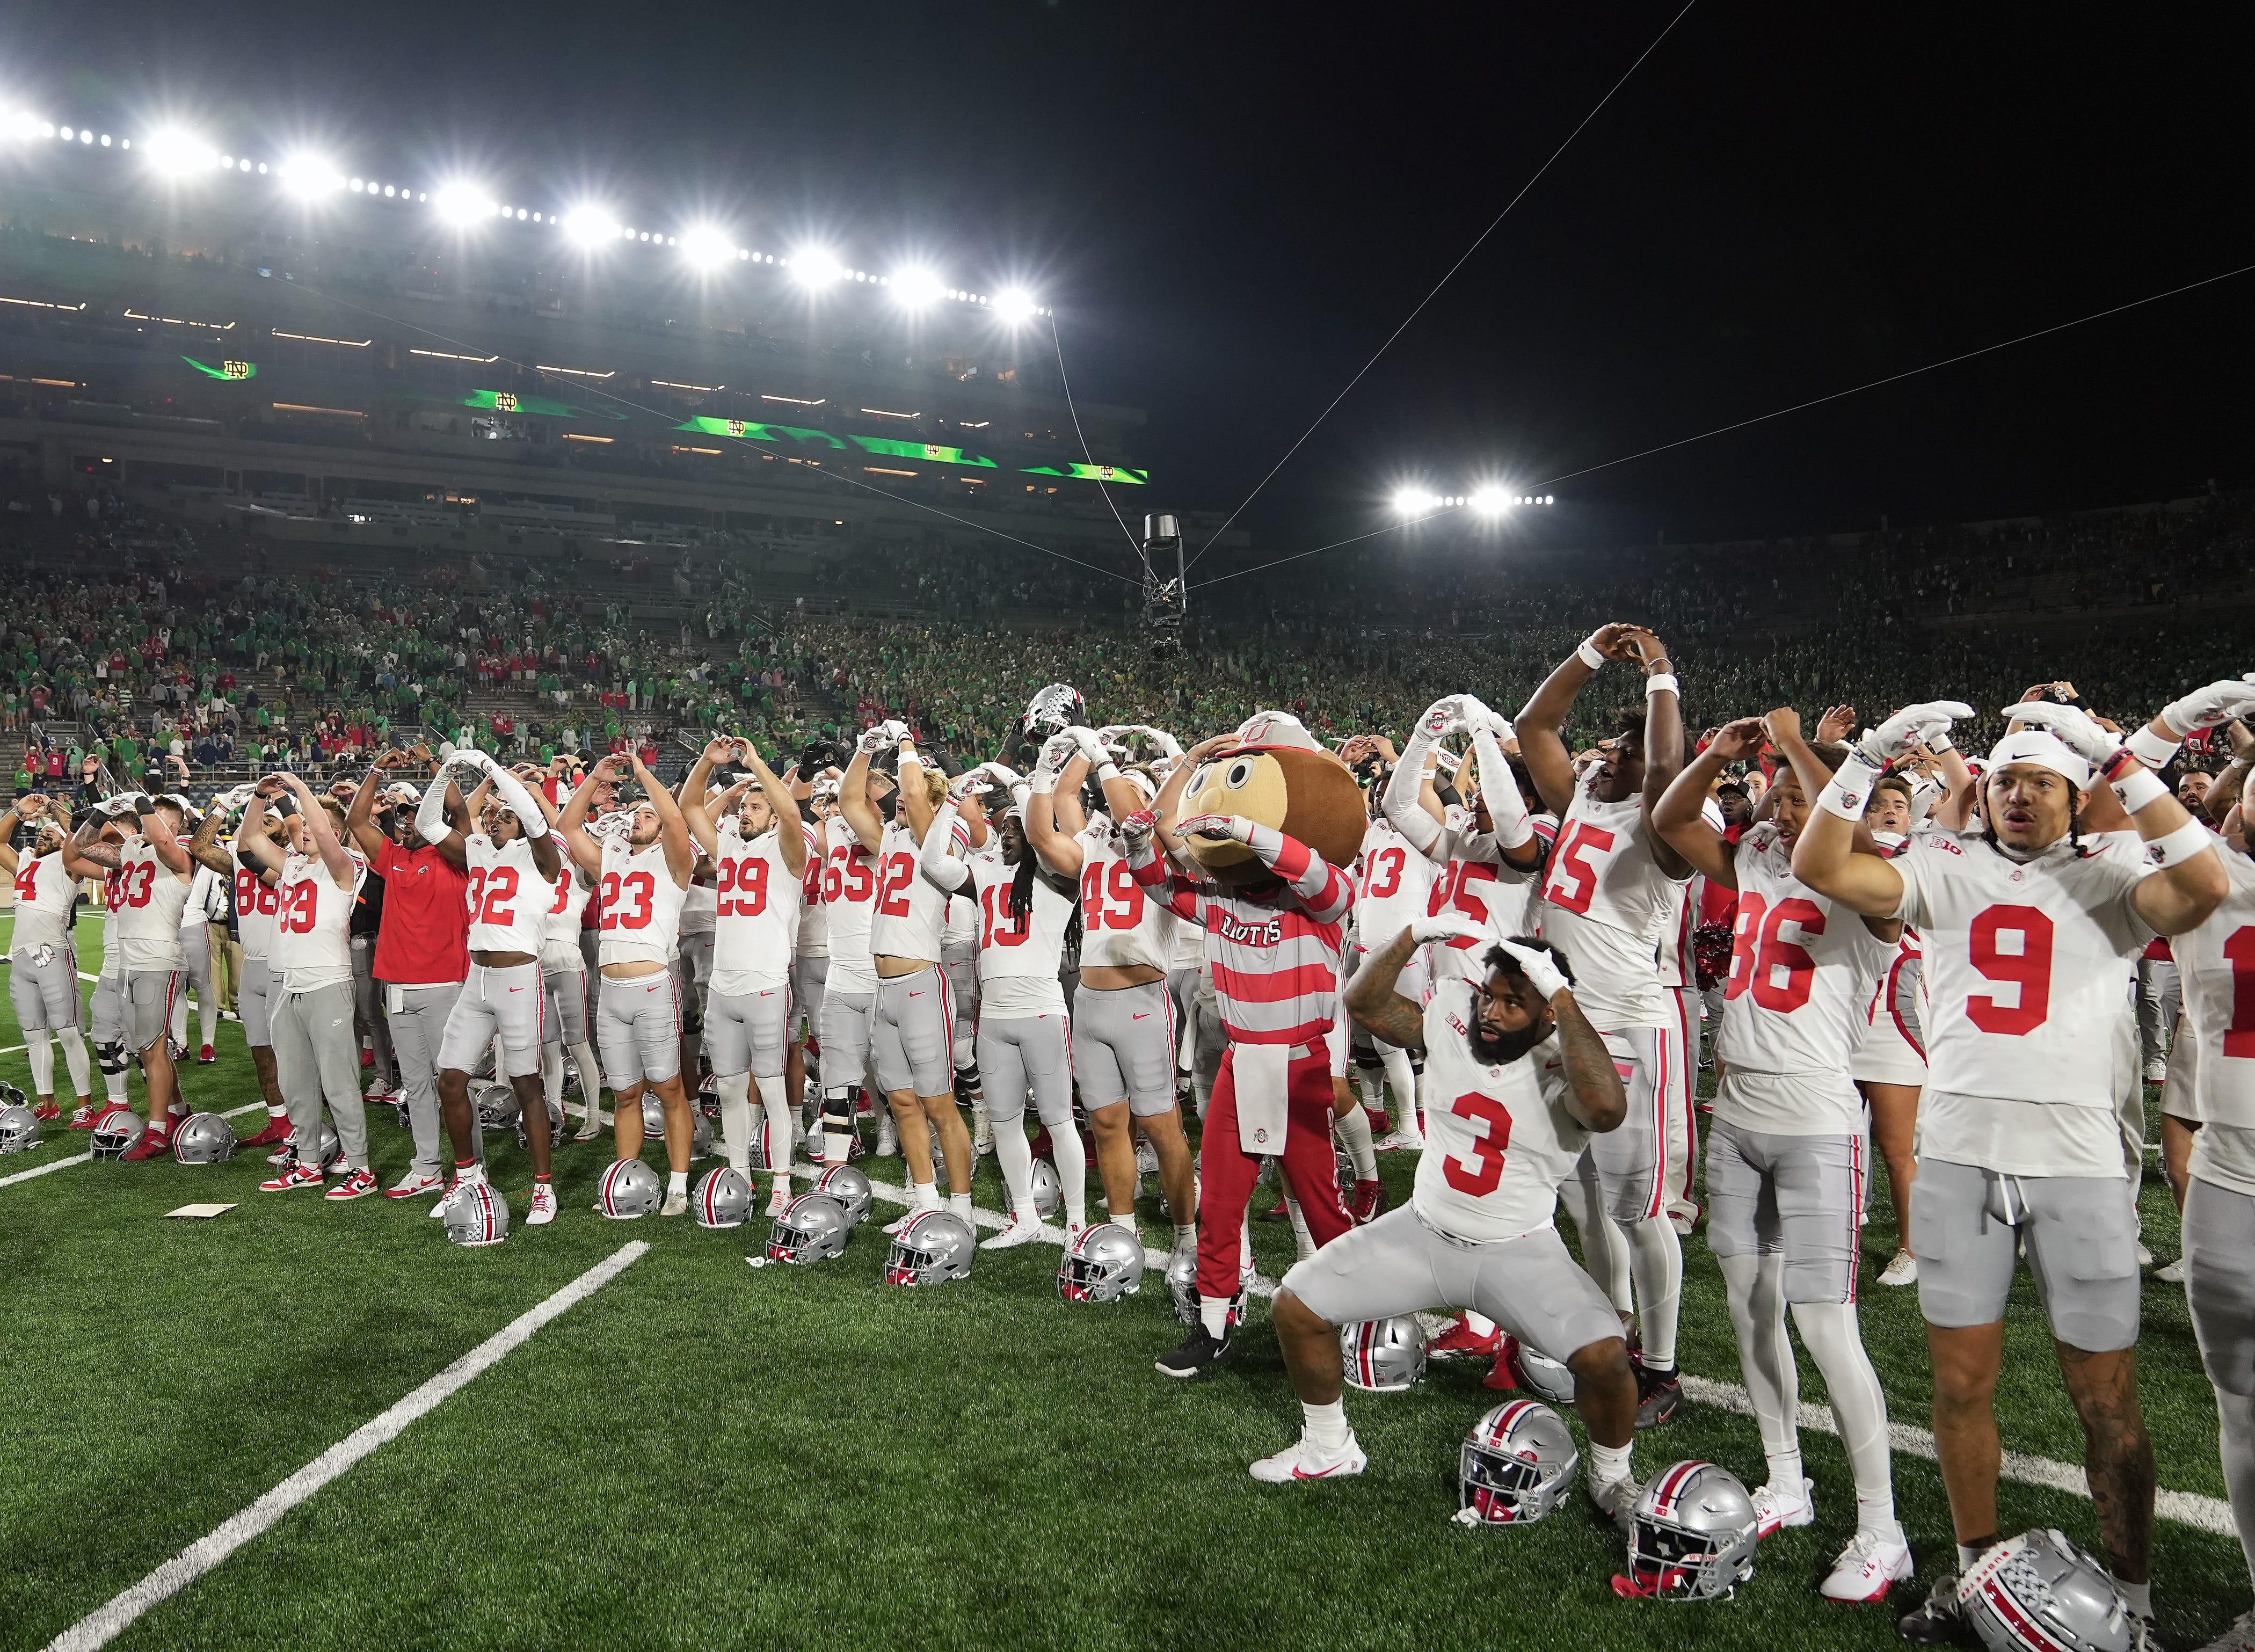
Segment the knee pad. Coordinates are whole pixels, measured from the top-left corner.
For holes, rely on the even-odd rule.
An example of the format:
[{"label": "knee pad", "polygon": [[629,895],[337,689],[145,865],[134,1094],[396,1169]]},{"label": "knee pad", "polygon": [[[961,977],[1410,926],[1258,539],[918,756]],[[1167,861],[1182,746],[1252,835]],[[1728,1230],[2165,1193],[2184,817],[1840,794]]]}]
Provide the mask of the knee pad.
[{"label": "knee pad", "polygon": [[982,1081],[975,1059],[957,1068],[955,1072],[955,1085],[959,1098],[982,1089]]},{"label": "knee pad", "polygon": [[841,1131],[849,1131],[854,1128],[855,1114],[855,1096],[852,1087],[840,1086],[824,1091],[822,1100],[822,1114],[825,1127]]},{"label": "knee pad", "polygon": [[701,1035],[704,1017],[701,1004],[693,993],[685,996],[681,1002],[680,1030],[683,1036],[694,1037]]},{"label": "knee pad", "polygon": [[130,1053],[123,1040],[97,1044],[96,1050],[98,1069],[105,1075],[124,1074],[128,1068]]},{"label": "knee pad", "polygon": [[1373,1044],[1359,1042],[1352,1045],[1354,1065],[1364,1071],[1374,1072],[1382,1071],[1384,1061]]}]

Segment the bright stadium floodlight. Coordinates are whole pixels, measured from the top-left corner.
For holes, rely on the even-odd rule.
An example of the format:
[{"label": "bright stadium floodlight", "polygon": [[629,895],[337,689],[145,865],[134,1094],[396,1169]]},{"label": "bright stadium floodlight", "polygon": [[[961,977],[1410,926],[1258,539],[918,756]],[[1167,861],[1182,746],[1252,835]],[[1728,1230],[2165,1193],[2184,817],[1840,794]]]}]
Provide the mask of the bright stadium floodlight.
[{"label": "bright stadium floodlight", "polygon": [[818,291],[837,284],[847,278],[848,271],[833,254],[819,248],[809,248],[793,253],[790,259],[793,278],[798,285],[810,291]]},{"label": "bright stadium floodlight", "polygon": [[707,223],[692,224],[678,235],[678,250],[685,262],[696,270],[709,271],[736,259],[736,247],[733,238],[717,227]]},{"label": "bright stadium floodlight", "polygon": [[1015,327],[1029,321],[1038,312],[1038,306],[1033,295],[1022,288],[1014,286],[1004,289],[994,296],[991,307],[998,318],[1007,325]]},{"label": "bright stadium floodlight", "polygon": [[41,136],[42,123],[28,110],[11,109],[0,118],[0,135],[13,140],[27,142]]},{"label": "bright stadium floodlight", "polygon": [[218,163],[218,154],[207,144],[179,128],[165,128],[150,135],[144,142],[141,151],[149,167],[164,177],[177,178],[196,172],[212,170]]},{"label": "bright stadium floodlight", "polygon": [[276,172],[286,192],[302,200],[314,200],[345,190],[347,179],[325,158],[312,154],[302,154],[289,158],[277,167]]},{"label": "bright stadium floodlight", "polygon": [[1503,514],[1512,506],[1512,496],[1500,488],[1491,486],[1479,489],[1470,496],[1470,503],[1475,511],[1483,517],[1494,517]]},{"label": "bright stadium floodlight", "polygon": [[432,194],[431,205],[443,221],[457,228],[465,228],[495,215],[495,205],[488,195],[474,186],[460,182],[444,184]]},{"label": "bright stadium floodlight", "polygon": [[1392,504],[1396,515],[1408,518],[1422,516],[1438,507],[1438,499],[1422,489],[1406,488],[1398,490],[1393,495]]},{"label": "bright stadium floodlight", "polygon": [[938,301],[948,291],[938,278],[926,268],[910,266],[891,272],[888,284],[896,303],[903,308],[912,311],[924,310]]},{"label": "bright stadium floodlight", "polygon": [[624,232],[617,222],[608,213],[599,207],[580,206],[557,218],[567,239],[575,245],[590,250],[620,239]]}]

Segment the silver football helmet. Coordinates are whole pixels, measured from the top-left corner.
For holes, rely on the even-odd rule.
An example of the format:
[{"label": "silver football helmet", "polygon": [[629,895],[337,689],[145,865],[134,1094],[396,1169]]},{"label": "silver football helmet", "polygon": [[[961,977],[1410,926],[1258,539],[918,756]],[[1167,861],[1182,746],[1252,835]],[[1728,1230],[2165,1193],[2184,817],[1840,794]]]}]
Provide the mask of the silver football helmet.
[{"label": "silver football helmet", "polygon": [[1067,728],[1086,724],[1086,703],[1081,692],[1069,685],[1053,682],[1034,694],[1022,720],[1029,736],[1039,740],[1053,735]]},{"label": "silver football helmet", "polygon": [[1518,1346],[1516,1361],[1511,1370],[1520,1384],[1554,1406],[1571,1406],[1576,1397],[1576,1381],[1570,1368],[1521,1341]]},{"label": "silver football helmet", "polygon": [[[566,1112],[560,1099],[546,1103],[551,1148],[570,1139]],[[525,1120],[521,1114],[516,1123],[516,1135],[519,1149],[528,1149],[530,1145]]]},{"label": "silver football helmet", "polygon": [[1162,1182],[1158,1198],[1158,1214],[1163,1220],[1186,1224],[1188,1220],[1194,1219],[1198,1200],[1202,1191],[1202,1185],[1194,1170],[1193,1186],[1193,1206],[1189,1218],[1178,1217],[1173,1210]]},{"label": "silver football helmet", "polygon": [[1348,1324],[1339,1328],[1345,1383],[1361,1391],[1392,1393],[1408,1391],[1422,1379],[1427,1366],[1427,1338],[1415,1315],[1400,1315],[1380,1319]]},{"label": "silver football helmet", "polygon": [[0,1110],[0,1154],[29,1150],[39,1143],[38,1121],[30,1107],[11,1104]]},{"label": "silver football helmet", "polygon": [[915,1213],[893,1237],[883,1279],[889,1284],[911,1287],[931,1286],[969,1277],[977,1242],[971,1225],[945,1209],[929,1209]]},{"label": "silver football helmet", "polygon": [[1753,1573],[1759,1520],[1746,1489],[1734,1474],[1715,1464],[1694,1460],[1678,1463],[1656,1475],[1642,1491],[1634,1507],[1629,1543],[1629,1572],[1615,1580],[1616,1592],[1646,1598],[1693,1600],[1728,1598]]},{"label": "silver football helmet", "polygon": [[[766,1149],[766,1130],[755,1123],[749,1130],[748,1165],[751,1170],[764,1170],[769,1169]],[[701,1117],[692,1144],[693,1155],[699,1156],[709,1150],[713,1138],[711,1121],[703,1121]]]},{"label": "silver football helmet", "polygon": [[663,1201],[663,1185],[657,1174],[638,1158],[616,1160],[603,1171],[599,1180],[597,1209],[607,1217],[615,1220],[634,1220],[657,1212]]},{"label": "silver football helmet", "polygon": [[1036,1215],[1043,1222],[1055,1221],[1063,1210],[1063,1185],[1061,1178],[1054,1165],[1045,1159],[1036,1159],[1032,1166],[1031,1187]]},{"label": "silver football helmet", "polygon": [[823,1192],[807,1192],[793,1198],[781,1214],[774,1219],[765,1252],[769,1261],[805,1265],[844,1254],[854,1225],[840,1201]]},{"label": "silver football helmet", "polygon": [[146,1124],[142,1118],[125,1107],[113,1105],[99,1115],[93,1134],[91,1151],[95,1158],[116,1159],[138,1144],[146,1134]]},{"label": "silver football helmet", "polygon": [[[1200,1324],[1200,1298],[1197,1283],[1197,1257],[1195,1252],[1178,1250],[1171,1255],[1163,1273],[1171,1304],[1177,1320],[1188,1326]],[[1248,1304],[1248,1293],[1242,1277],[1228,1313],[1228,1324],[1233,1327],[1245,1323]]]},{"label": "silver football helmet", "polygon": [[1345,1147],[1334,1140],[1334,1160],[1335,1177],[1341,1204],[1352,1212],[1358,1177],[1352,1158]]},{"label": "silver football helmet", "polygon": [[1965,1618],[1991,1652],[2126,1652],[2136,1642],[2126,1606],[2105,1569],[2055,1529],[2036,1529],[1991,1547],[1964,1574],[1958,1584],[1958,1599]]},{"label": "silver football helmet", "polygon": [[473,1248],[501,1243],[505,1237],[509,1225],[509,1207],[502,1193],[483,1178],[459,1185],[446,1195],[440,1214],[446,1237],[456,1244]]},{"label": "silver football helmet", "polygon": [[1573,1484],[1578,1464],[1578,1450],[1563,1418],[1547,1404],[1519,1398],[1489,1409],[1475,1424],[1460,1449],[1458,1521],[1475,1525],[1526,1524],[1542,1519],[1562,1506]]},{"label": "silver football helmet", "polygon": [[811,1191],[838,1200],[850,1225],[860,1226],[870,1214],[873,1196],[869,1180],[864,1172],[849,1163],[831,1165],[818,1176]]},{"label": "silver football helmet", "polygon": [[1126,1227],[1108,1221],[1085,1227],[1064,1250],[1056,1275],[1058,1294],[1067,1302],[1111,1302],[1138,1292],[1147,1266],[1142,1243]]},{"label": "silver football helmet", "polygon": [[473,1094],[472,1100],[481,1128],[488,1132],[497,1132],[516,1128],[519,1124],[520,1105],[512,1086],[504,1081],[481,1085]]},{"label": "silver football helmet", "polygon": [[750,1215],[755,1193],[748,1177],[731,1167],[722,1166],[708,1172],[698,1181],[692,1191],[691,1208],[698,1226],[721,1230],[741,1226]]},{"label": "silver football helmet", "polygon": [[175,1159],[181,1163],[216,1163],[230,1159],[236,1151],[239,1138],[229,1121],[214,1113],[204,1112],[193,1114],[175,1128],[172,1140]]},{"label": "silver football helmet", "polygon": [[333,1171],[344,1163],[344,1154],[340,1135],[334,1125],[325,1115],[321,1131],[319,1165],[325,1172]]}]

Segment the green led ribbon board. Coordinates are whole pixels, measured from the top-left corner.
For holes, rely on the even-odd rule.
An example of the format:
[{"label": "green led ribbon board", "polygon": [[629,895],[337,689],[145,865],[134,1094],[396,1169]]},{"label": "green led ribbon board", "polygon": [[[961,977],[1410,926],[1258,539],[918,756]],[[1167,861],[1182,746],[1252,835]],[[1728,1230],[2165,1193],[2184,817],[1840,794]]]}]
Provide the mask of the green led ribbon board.
[{"label": "green led ribbon board", "polygon": [[255,362],[238,360],[224,360],[216,366],[184,355],[181,359],[196,370],[210,377],[225,381],[242,382],[256,377],[259,369]]}]

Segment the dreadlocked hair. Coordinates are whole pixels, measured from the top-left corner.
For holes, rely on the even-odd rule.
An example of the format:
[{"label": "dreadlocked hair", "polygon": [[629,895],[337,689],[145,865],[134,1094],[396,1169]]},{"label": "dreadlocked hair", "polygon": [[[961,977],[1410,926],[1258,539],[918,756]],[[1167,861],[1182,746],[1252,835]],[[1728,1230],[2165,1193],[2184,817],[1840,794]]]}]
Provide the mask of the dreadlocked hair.
[{"label": "dreadlocked hair", "polygon": [[1024,920],[1030,909],[1032,887],[1037,873],[1036,855],[1028,841],[1015,873],[1007,897],[1007,910],[1013,919]]}]

